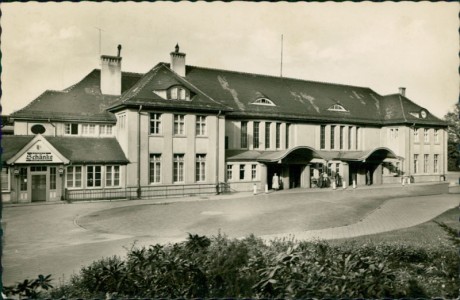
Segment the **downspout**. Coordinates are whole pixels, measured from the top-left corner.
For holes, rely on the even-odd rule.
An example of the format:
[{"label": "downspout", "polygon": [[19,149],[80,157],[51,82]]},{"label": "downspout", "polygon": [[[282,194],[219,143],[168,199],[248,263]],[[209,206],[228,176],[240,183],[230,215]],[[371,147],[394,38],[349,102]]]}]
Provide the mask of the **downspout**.
[{"label": "downspout", "polygon": [[222,113],[220,109],[218,113],[216,116],[217,121],[216,132],[216,168],[215,175],[216,189],[216,193],[219,194],[220,194],[219,183],[219,142],[220,144],[219,135],[219,118]]},{"label": "downspout", "polygon": [[141,104],[138,111],[138,124],[137,129],[138,133],[137,138],[137,163],[137,198],[139,199],[141,198],[141,194],[140,175],[140,164],[141,148],[140,144],[141,136],[140,125],[141,121],[141,116],[140,112],[141,112],[143,106]]},{"label": "downspout", "polygon": [[49,117],[48,122],[48,123],[52,125],[54,129],[54,137],[56,137],[56,126],[52,123],[51,122]]}]

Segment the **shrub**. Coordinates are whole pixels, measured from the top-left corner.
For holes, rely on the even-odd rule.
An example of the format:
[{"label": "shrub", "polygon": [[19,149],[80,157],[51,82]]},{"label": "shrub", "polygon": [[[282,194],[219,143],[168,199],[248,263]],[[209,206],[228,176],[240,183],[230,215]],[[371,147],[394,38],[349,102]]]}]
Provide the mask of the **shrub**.
[{"label": "shrub", "polygon": [[103,298],[108,294],[123,298],[132,297],[159,298],[222,298],[226,297],[249,298],[324,298],[328,297],[365,298],[439,297],[454,298],[458,296],[458,275],[459,258],[455,247],[447,248],[426,248],[411,246],[388,244],[367,244],[345,243],[334,247],[324,241],[306,242],[297,242],[291,239],[277,240],[265,245],[261,239],[251,236],[240,240],[232,239],[220,234],[210,238],[190,234],[186,242],[129,249],[125,260],[115,257],[105,258],[94,262],[89,266],[82,268],[79,274],[72,277],[69,283],[52,290],[49,294],[52,298],[73,298],[77,297],[92,298]]}]

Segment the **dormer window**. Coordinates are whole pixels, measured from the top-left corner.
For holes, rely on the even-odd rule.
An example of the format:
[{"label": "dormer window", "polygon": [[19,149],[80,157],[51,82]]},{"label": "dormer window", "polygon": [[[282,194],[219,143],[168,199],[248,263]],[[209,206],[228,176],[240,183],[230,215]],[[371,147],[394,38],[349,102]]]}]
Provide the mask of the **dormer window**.
[{"label": "dormer window", "polygon": [[190,101],[191,96],[189,95],[191,94],[189,90],[181,86],[174,86],[170,88],[169,89],[167,95],[168,96],[168,100],[177,100]]},{"label": "dormer window", "polygon": [[348,111],[343,107],[344,106],[337,104],[336,104],[332,105],[332,106],[328,108],[328,111],[346,112]]},{"label": "dormer window", "polygon": [[276,106],[272,101],[267,98],[260,98],[255,101],[250,104],[260,105],[271,106]]}]

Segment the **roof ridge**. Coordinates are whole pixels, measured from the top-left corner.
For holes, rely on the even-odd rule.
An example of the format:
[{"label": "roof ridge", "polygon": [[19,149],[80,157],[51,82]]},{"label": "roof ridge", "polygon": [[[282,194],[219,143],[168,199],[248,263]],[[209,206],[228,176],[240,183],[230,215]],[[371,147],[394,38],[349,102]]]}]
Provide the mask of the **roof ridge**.
[{"label": "roof ridge", "polygon": [[[246,75],[252,75],[271,78],[284,80],[283,79],[299,81],[303,82],[318,83],[331,85],[342,86],[351,87],[371,89],[370,87],[359,86],[355,85],[347,84],[336,83],[321,81],[310,80],[291,77],[281,77],[273,75],[262,74],[258,73],[253,73],[241,71],[228,70],[215,68],[205,67],[196,66],[190,65],[185,65],[192,68],[202,69],[207,70],[220,71],[239,74]],[[165,64],[169,65],[169,63],[166,63],[162,62],[162,64]]]}]

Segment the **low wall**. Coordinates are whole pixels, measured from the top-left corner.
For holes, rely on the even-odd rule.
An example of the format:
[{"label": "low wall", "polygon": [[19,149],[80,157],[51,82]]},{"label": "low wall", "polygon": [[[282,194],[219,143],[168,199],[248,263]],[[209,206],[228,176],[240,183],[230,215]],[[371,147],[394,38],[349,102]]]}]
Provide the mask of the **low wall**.
[{"label": "low wall", "polygon": [[458,184],[450,184],[449,187],[449,193],[452,194],[460,194],[460,185]]}]

